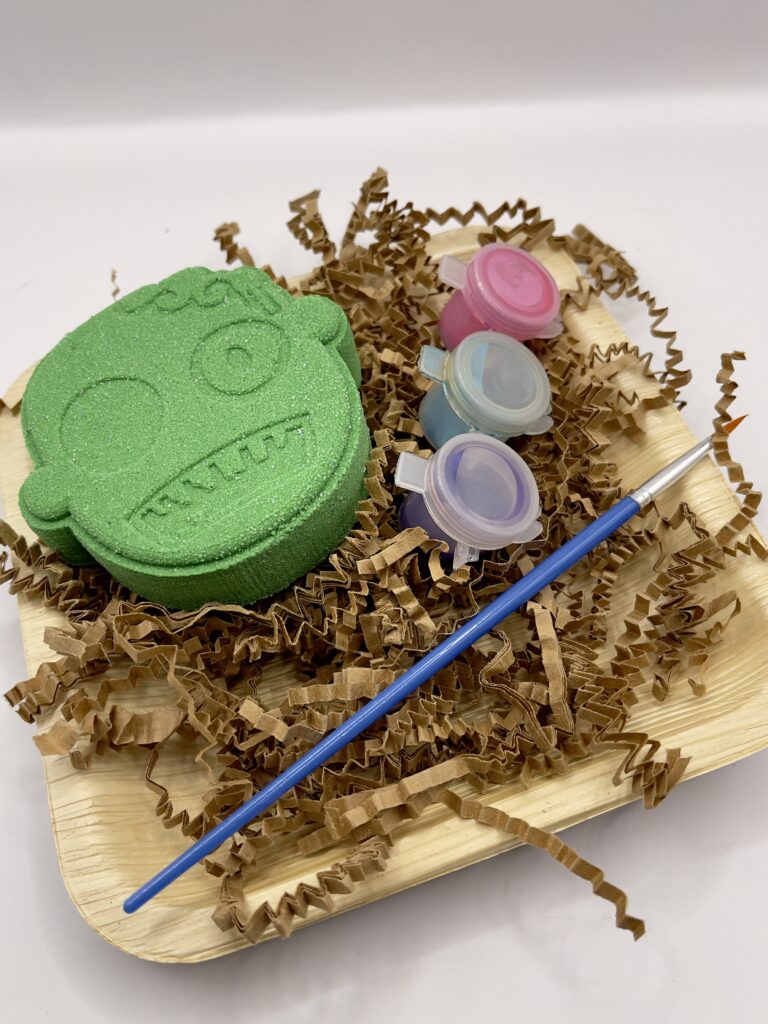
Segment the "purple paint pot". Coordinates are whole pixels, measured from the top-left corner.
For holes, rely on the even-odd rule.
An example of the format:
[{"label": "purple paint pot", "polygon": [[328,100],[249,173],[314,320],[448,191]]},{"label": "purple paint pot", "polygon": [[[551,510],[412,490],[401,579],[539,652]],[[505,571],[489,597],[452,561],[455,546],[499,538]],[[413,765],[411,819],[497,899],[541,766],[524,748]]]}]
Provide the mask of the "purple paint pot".
[{"label": "purple paint pot", "polygon": [[468,335],[485,330],[492,330],[522,340],[554,337],[564,329],[559,319],[560,295],[555,279],[538,260],[520,248],[502,243],[493,243],[482,247],[467,264],[452,256],[443,256],[437,269],[440,280],[457,288],[440,315],[440,332],[444,346],[450,350],[456,348]]},{"label": "purple paint pot", "polygon": [[446,541],[453,556],[453,569],[478,558],[480,552],[534,539],[541,533],[539,492],[531,470],[516,452],[497,439],[474,433],[455,436],[426,459],[410,453],[401,453],[395,471],[395,485],[410,492],[400,508],[400,525],[402,529],[421,525],[433,539]]}]

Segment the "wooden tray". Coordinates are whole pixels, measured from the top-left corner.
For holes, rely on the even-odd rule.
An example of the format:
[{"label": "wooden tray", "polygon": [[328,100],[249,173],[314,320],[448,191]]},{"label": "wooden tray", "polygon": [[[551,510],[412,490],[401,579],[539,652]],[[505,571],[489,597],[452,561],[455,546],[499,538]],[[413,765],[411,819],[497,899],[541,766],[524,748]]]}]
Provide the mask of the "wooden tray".
[{"label": "wooden tray", "polygon": [[[154,814],[155,798],[142,782],[147,753],[139,750],[97,758],[89,771],[75,771],[66,757],[44,760],[52,823],[64,882],[81,915],[103,937],[122,950],[156,962],[194,962],[226,954],[247,944],[237,933],[222,933],[211,919],[219,883],[197,866],[135,915],[125,916],[120,905],[125,897],[189,843],[178,831],[164,831]],[[763,641],[768,620],[768,565],[747,557],[731,563],[728,585],[738,587],[743,606],[705,665],[706,694],[697,699],[682,680],[662,705],[647,695],[632,714],[631,724],[692,757],[687,777],[705,773],[768,746],[768,648]],[[400,828],[387,870],[335,902],[337,914],[504,851],[518,844],[488,828],[461,820],[440,806]],[[633,800],[627,785],[617,788],[610,781],[620,754],[593,756],[573,768],[566,779],[541,779],[525,791],[517,783],[493,788],[483,799],[542,827],[558,830]],[[677,410],[667,406],[649,415],[647,438],[642,446],[620,437],[611,452],[629,488],[694,443],[691,434]],[[250,905],[276,898],[340,859],[336,850],[305,859],[289,848],[278,852],[247,891]],[[4,409],[0,415],[0,488],[6,517],[16,530],[29,532],[18,510],[17,492],[30,467],[17,416]],[[707,461],[686,477],[685,496],[709,529],[716,528],[732,514],[737,502],[719,469]],[[42,639],[45,626],[61,624],[63,616],[20,594],[21,631],[30,675],[51,654]],[[569,311],[566,324],[581,344],[606,346],[626,339],[601,304],[594,300],[586,312]],[[205,779],[190,777],[187,762],[163,755],[160,778],[172,791],[174,800],[194,802],[205,786]],[[463,256],[476,249],[476,227],[436,235],[432,242],[433,256],[448,252]],[[535,253],[551,269],[561,287],[574,287],[577,270],[565,254],[544,248]],[[290,668],[280,665],[266,684],[276,692],[290,682]],[[639,583],[628,570],[619,581],[629,608]],[[648,394],[656,384],[627,375],[626,386]],[[663,496],[662,508],[668,512],[680,502],[680,486]],[[29,372],[14,384],[5,400],[10,404],[22,394]],[[311,908],[299,927],[321,920],[328,912]],[[142,696],[146,706],[161,698],[148,691]]]}]

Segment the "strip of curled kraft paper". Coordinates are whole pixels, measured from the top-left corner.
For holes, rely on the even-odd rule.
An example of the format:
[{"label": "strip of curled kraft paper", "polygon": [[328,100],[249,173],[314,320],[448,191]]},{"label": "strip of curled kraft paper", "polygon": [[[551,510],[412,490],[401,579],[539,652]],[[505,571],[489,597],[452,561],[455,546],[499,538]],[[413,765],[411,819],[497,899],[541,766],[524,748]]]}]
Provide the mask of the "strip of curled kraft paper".
[{"label": "strip of curled kraft paper", "polygon": [[[355,331],[363,372],[361,395],[374,443],[356,526],[329,559],[276,597],[251,606],[207,606],[194,612],[173,612],[134,598],[101,570],[71,568],[0,523],[0,580],[66,615],[68,626],[45,633],[52,657],[6,695],[10,703],[30,723],[56,712],[36,739],[42,754],[67,756],[82,770],[108,751],[147,748],[146,784],[155,795],[158,825],[197,839],[516,578],[613,503],[623,490],[608,445],[618,435],[642,441],[649,414],[677,403],[690,376],[663,307],[640,284],[626,257],[581,226],[566,236],[526,202],[424,212],[390,198],[386,174],[378,169],[363,186],[342,239],[336,245],[323,223],[316,191],[291,203],[290,231],[322,261],[297,290],[327,295],[343,306]],[[574,761],[606,748],[622,754],[613,781],[628,785],[651,808],[681,779],[688,757],[631,726],[639,689],[649,686],[658,700],[673,700],[671,680],[688,679],[694,694],[703,692],[702,663],[740,609],[738,594],[716,578],[731,558],[767,556],[759,542],[744,534],[760,499],[730,456],[723,428],[733,396],[733,355],[723,357],[716,417],[716,454],[742,498],[741,511],[712,536],[686,504],[666,515],[650,507],[473,649],[469,650],[209,858],[207,869],[222,879],[214,921],[255,941],[271,926],[284,936],[312,908],[332,912],[335,899],[384,869],[402,822],[430,813],[458,814],[543,849],[616,905],[617,924],[639,938],[643,924],[626,913],[626,896],[560,840],[493,807],[493,786],[567,772]],[[585,268],[573,288],[562,295],[563,309],[585,309],[595,296],[632,298],[648,309],[652,333],[666,345],[664,368],[656,374],[648,357],[628,343],[585,354],[568,333],[535,348],[551,377],[555,428],[547,435],[515,441],[541,489],[544,535],[451,573],[440,559],[442,546],[418,529],[399,531],[392,479],[398,455],[424,448],[417,408],[428,384],[416,369],[420,345],[437,341],[437,318],[447,296],[427,250],[432,225],[482,224],[479,239],[562,249]],[[325,850],[332,866],[271,903],[253,906],[247,895],[265,860],[297,849],[306,856]],[[202,781],[194,807],[173,794],[163,778],[164,754],[172,748]],[[231,222],[214,235],[228,262],[255,263]],[[642,581],[628,605],[616,582],[627,569]],[[274,685],[274,668],[289,663],[291,685]],[[482,802],[458,795],[458,784],[483,794]]]}]

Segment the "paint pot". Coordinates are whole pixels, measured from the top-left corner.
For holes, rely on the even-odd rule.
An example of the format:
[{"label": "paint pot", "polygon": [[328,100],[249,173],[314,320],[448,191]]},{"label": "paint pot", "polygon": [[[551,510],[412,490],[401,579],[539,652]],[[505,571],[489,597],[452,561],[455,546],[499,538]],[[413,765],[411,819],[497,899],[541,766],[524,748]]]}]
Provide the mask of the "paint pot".
[{"label": "paint pot", "polygon": [[560,296],[556,281],[542,263],[523,249],[502,243],[493,243],[482,247],[467,264],[452,256],[443,256],[437,270],[440,280],[456,289],[440,315],[440,332],[444,346],[451,351],[469,335],[489,329],[523,341],[533,338],[545,338],[557,336],[564,329],[559,319]]},{"label": "paint pot", "polygon": [[410,492],[400,507],[400,525],[402,529],[419,526],[424,528],[431,538],[447,542],[455,568],[477,559],[480,552],[534,539],[541,533],[539,492],[533,474],[520,455],[499,440],[482,434],[474,433],[455,436],[426,459],[411,453],[401,453],[396,467],[395,485]]},{"label": "paint pot", "polygon": [[522,344],[496,332],[485,331],[471,335],[451,353],[426,345],[420,352],[419,370],[435,382],[422,400],[419,411],[421,426],[431,446],[437,448],[457,434],[476,431],[504,440],[517,435],[543,433],[551,428],[551,390],[546,372],[538,358]]}]

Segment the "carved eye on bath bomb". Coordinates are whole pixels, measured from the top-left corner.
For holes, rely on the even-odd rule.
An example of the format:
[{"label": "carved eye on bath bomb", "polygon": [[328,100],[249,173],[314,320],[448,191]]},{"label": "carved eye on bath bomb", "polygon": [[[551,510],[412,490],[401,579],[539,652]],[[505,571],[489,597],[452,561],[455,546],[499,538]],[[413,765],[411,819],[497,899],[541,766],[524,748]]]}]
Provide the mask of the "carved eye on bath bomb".
[{"label": "carved eye on bath bomb", "polygon": [[223,394],[240,395],[252,392],[263,386],[272,378],[285,351],[285,342],[278,327],[265,321],[239,321],[219,328],[203,339],[197,348],[193,360],[193,376],[200,382]]},{"label": "carved eye on bath bomb", "polygon": [[99,380],[87,385],[66,407],[61,423],[61,443],[73,462],[93,472],[108,473],[118,471],[147,453],[161,433],[163,414],[163,402],[159,391],[149,382],[137,377],[120,377]]},{"label": "carved eye on bath bomb", "polygon": [[20,491],[21,512],[39,536],[75,565],[96,561],[137,594],[171,607],[192,608],[208,601],[248,603],[280,590],[328,556],[354,524],[371,444],[358,392],[360,369],[352,333],[342,309],[321,296],[294,298],[253,267],[215,273],[193,267],[124,297],[69,334],[42,360],[29,382],[22,406],[22,426],[34,467]]}]

